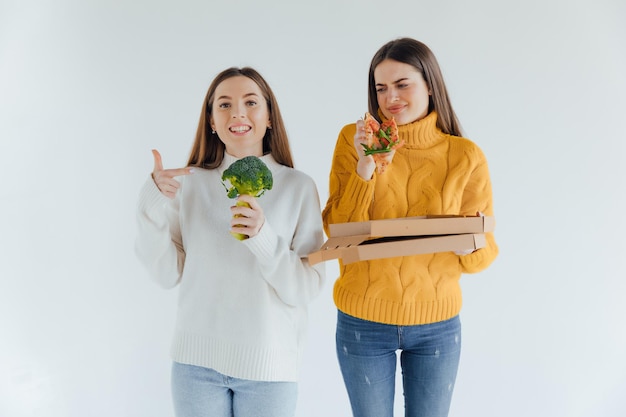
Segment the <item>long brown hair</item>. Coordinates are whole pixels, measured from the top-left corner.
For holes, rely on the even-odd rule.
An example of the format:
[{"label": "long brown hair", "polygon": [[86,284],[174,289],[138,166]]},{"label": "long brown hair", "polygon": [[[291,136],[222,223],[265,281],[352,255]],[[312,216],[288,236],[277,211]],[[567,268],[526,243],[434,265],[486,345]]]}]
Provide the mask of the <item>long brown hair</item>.
[{"label": "long brown hair", "polygon": [[437,127],[445,133],[457,136],[462,136],[462,130],[458,119],[453,109],[439,65],[432,51],[423,43],[411,38],[398,38],[385,44],[375,53],[370,65],[368,83],[368,106],[370,114],[378,118],[378,104],[374,74],[376,67],[383,61],[388,59],[411,65],[421,73],[430,91],[428,112],[437,111]]},{"label": "long brown hair", "polygon": [[244,76],[254,81],[259,87],[267,104],[270,117],[271,129],[268,128],[263,139],[263,154],[271,154],[278,163],[290,167],[294,166],[287,133],[275,95],[265,80],[258,71],[250,67],[231,67],[219,73],[212,82],[206,94],[203,104],[194,143],[191,150],[187,166],[194,166],[212,169],[217,168],[223,161],[226,146],[212,130],[210,126],[212,107],[215,97],[215,90],[221,82],[236,76]]}]

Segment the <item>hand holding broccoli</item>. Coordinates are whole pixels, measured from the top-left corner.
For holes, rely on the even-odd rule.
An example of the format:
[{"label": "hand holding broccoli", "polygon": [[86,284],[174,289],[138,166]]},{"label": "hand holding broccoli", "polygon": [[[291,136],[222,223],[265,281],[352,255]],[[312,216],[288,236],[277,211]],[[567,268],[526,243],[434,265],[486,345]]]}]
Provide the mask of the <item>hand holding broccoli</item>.
[{"label": "hand holding broccoli", "polygon": [[264,217],[261,208],[256,202],[256,197],[260,197],[266,191],[271,189],[273,185],[272,173],[262,160],[255,156],[247,156],[232,163],[223,173],[222,180],[229,198],[238,198],[236,205],[232,207],[233,217],[231,234],[239,240],[246,239],[257,234],[264,222]]}]

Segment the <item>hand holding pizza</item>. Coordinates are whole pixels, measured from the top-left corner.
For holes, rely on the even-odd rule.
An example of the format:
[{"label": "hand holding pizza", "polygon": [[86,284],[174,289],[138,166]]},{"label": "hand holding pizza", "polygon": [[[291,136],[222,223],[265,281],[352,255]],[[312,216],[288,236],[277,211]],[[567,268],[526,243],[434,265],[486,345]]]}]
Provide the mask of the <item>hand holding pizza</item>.
[{"label": "hand holding pizza", "polygon": [[[363,156],[372,156],[375,163],[377,173],[380,174],[384,173],[386,168],[391,162],[395,153],[395,150],[403,146],[404,142],[399,139],[398,128],[394,119],[385,120],[381,125],[377,120],[372,117],[370,113],[366,113],[363,122],[364,139],[359,138],[359,143],[362,149]],[[357,135],[359,135],[359,125],[357,122],[357,133],[355,136],[355,146],[357,146]],[[357,150],[360,156],[362,153]]]},{"label": "hand holding pizza", "polygon": [[361,119],[356,122],[356,131],[354,137],[354,145],[359,159],[357,163],[357,174],[367,181],[371,179],[376,166],[374,159],[371,155],[366,155],[364,147],[367,143],[364,121]]}]

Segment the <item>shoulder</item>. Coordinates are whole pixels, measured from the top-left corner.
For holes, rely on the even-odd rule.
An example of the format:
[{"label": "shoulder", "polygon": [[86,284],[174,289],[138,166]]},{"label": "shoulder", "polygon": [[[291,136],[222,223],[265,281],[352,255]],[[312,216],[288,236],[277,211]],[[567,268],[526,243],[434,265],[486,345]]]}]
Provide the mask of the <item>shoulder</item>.
[{"label": "shoulder", "polygon": [[281,167],[276,173],[276,177],[286,184],[291,186],[298,187],[317,187],[312,177],[304,172],[297,169],[285,166],[281,166]]},{"label": "shoulder", "polygon": [[484,154],[480,146],[470,139],[465,137],[449,135],[449,140],[452,146],[462,150],[463,153],[471,157],[481,160],[485,158]]},{"label": "shoulder", "polygon": [[308,201],[312,202],[319,199],[319,195],[316,183],[308,174],[294,168],[284,166],[275,172],[274,179],[273,193],[275,197],[279,198],[288,204],[298,205],[298,202]]},{"label": "shoulder", "polygon": [[340,130],[336,141],[335,148],[336,146],[336,151],[340,151],[342,149],[347,148],[351,150],[354,148],[354,138],[356,131],[356,123],[345,124]]},{"label": "shoulder", "polygon": [[356,123],[350,123],[345,125],[341,128],[339,136],[346,136],[352,138],[354,135],[356,131]]},{"label": "shoulder", "polygon": [[312,178],[308,175],[301,171],[291,167],[284,165],[280,164],[270,155],[263,157],[266,163],[271,171],[274,178],[274,182],[278,181],[283,182],[288,181],[289,183],[304,184],[313,182]]}]

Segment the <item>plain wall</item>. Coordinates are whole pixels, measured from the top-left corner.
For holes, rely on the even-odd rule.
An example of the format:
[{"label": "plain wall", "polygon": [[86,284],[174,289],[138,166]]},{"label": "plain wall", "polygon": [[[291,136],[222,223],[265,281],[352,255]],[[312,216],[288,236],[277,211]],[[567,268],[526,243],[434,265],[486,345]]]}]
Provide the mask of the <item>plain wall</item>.
[{"label": "plain wall", "polygon": [[[173,329],[177,292],[159,289],[134,257],[135,211],[139,189],[152,169],[151,148],[160,149],[165,167],[183,167],[191,147],[203,99],[211,79],[225,67],[252,65],[266,77],[278,98],[290,137],[297,167],[315,178],[323,205],[328,195],[328,176],[334,144],[342,125],[356,121],[367,109],[366,93],[369,59],[384,42],[407,35],[428,43],[438,58],[453,102],[466,134],[482,148],[490,163],[500,256],[487,271],[463,277],[463,352],[450,416],[511,417],[606,417],[626,415],[626,332],[623,322],[626,312],[624,167],[626,95],[626,3],[620,0],[440,1],[220,1],[77,0],[39,1],[0,0],[0,417],[172,416],[169,388],[169,344]],[[327,261],[328,284],[310,309],[310,332],[300,387],[298,417],[350,416],[349,406],[334,353],[335,310],[331,296],[338,265]],[[398,415],[402,415],[402,393],[398,386]]]}]

